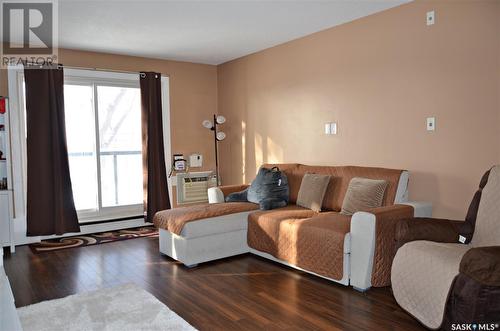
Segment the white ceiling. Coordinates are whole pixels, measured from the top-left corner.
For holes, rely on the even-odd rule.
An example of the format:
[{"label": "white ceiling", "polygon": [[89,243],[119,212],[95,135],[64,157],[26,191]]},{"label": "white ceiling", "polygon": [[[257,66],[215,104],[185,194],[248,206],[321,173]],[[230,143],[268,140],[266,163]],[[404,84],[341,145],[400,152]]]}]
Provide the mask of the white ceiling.
[{"label": "white ceiling", "polygon": [[218,64],[319,31],[408,2],[408,0],[319,0],[270,1],[258,0],[244,1],[236,0],[214,1],[206,0],[196,1],[188,0],[182,1],[100,0],[59,0],[59,47],[194,62],[210,64]]}]

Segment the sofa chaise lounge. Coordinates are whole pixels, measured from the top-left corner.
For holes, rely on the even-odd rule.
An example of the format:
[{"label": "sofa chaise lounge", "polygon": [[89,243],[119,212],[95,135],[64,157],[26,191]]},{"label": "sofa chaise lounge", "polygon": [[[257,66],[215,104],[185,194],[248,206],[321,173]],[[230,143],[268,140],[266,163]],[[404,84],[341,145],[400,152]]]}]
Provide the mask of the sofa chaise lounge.
[{"label": "sofa chaise lounge", "polygon": [[[233,192],[244,190],[248,185],[236,185],[213,188],[209,194],[210,203],[161,211],[155,215],[154,222],[160,233],[160,252],[177,260],[189,267],[205,262],[249,252],[345,285],[351,285],[359,290],[366,290],[372,286],[390,286],[390,271],[395,250],[394,231],[398,220],[411,217],[430,217],[432,209],[429,203],[408,202],[408,188],[409,172],[402,170],[349,166],[310,166],[299,164],[263,165],[269,167],[277,166],[287,175],[290,192],[289,206],[267,211],[258,210],[259,205],[246,202],[224,202],[224,197]],[[355,177],[386,180],[388,184],[381,207],[357,212],[350,216],[339,213],[350,181]],[[331,176],[323,201],[321,213],[295,205],[302,179],[305,173],[326,174]]]}]

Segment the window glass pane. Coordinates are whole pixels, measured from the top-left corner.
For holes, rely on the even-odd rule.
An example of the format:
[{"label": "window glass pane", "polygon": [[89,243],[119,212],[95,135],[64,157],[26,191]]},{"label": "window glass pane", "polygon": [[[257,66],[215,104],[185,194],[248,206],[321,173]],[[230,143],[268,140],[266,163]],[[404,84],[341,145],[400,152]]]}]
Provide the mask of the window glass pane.
[{"label": "window glass pane", "polygon": [[73,85],[65,84],[64,88],[65,116],[67,142],[71,180],[76,210],[91,209],[98,210],[97,173],[95,145],[95,118],[93,108],[93,90],[92,86],[86,85]]},{"label": "window glass pane", "polygon": [[98,86],[97,91],[98,97],[100,146],[102,152],[115,151],[141,151],[142,147],[141,132],[140,93],[139,88],[130,88],[110,86]]},{"label": "window glass pane", "polygon": [[98,86],[97,89],[101,167],[102,201],[103,207],[137,204],[142,204],[142,171],[141,152],[142,148],[141,127],[140,92],[139,88],[134,88],[111,86]]},{"label": "window glass pane", "polygon": [[[142,155],[140,154],[125,155],[117,157],[118,167],[118,178],[124,180],[119,180],[118,195],[118,200],[120,205],[141,204],[143,203],[143,188]],[[129,174],[134,174],[134,176],[129,176]]]},{"label": "window glass pane", "polygon": [[114,165],[114,155],[101,155],[100,159],[101,171],[101,179],[102,201],[102,206],[113,206],[117,205],[117,196],[116,198],[117,191],[115,191]]},{"label": "window glass pane", "polygon": [[111,155],[101,155],[101,172],[102,202],[103,206],[109,206],[141,204],[143,199],[142,168],[142,158],[141,153],[134,153],[122,155],[113,154]]}]

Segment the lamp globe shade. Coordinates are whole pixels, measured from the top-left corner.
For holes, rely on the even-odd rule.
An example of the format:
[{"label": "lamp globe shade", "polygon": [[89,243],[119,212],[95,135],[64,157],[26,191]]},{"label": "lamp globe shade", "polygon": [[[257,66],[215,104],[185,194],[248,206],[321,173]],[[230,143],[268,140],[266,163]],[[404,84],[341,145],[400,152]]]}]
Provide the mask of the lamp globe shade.
[{"label": "lamp globe shade", "polygon": [[206,129],[211,129],[213,126],[212,122],[209,120],[204,120],[202,123],[203,127],[208,128]]},{"label": "lamp globe shade", "polygon": [[218,141],[221,141],[225,139],[226,138],[226,134],[224,132],[220,131],[221,132],[218,132],[216,136]]},{"label": "lamp globe shade", "polygon": [[216,120],[217,124],[222,124],[226,122],[226,118],[225,117],[221,115],[217,115]]}]

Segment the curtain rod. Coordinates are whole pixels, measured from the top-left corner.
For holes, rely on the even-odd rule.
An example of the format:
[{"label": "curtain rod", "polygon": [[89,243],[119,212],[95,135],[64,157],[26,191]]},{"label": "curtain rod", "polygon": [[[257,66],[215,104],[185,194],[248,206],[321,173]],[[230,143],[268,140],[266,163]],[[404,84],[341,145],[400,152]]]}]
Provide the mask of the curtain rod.
[{"label": "curtain rod", "polygon": [[[71,66],[67,66],[63,64],[63,68],[71,69],[86,70],[96,71],[111,72],[122,73],[131,74],[135,74],[139,75],[142,73],[138,71],[114,70],[116,69],[112,69],[96,68],[85,67]],[[168,75],[161,74],[162,77],[168,77]]]},{"label": "curtain rod", "polygon": [[[69,66],[62,64],[64,65],[59,64],[59,66],[61,66],[64,68],[70,69],[85,70],[93,71],[112,72],[119,73],[132,74],[141,75],[141,72],[137,71],[132,71],[120,70],[110,69],[98,68],[94,67],[94,68],[89,67]],[[161,74],[162,77],[170,77],[167,75]],[[37,65],[39,64],[27,63],[33,65]]]}]

